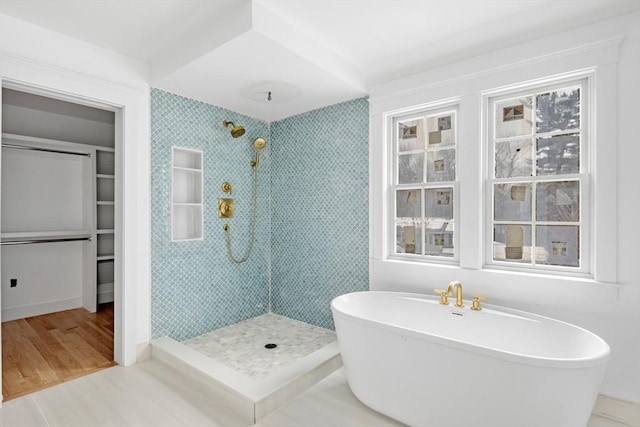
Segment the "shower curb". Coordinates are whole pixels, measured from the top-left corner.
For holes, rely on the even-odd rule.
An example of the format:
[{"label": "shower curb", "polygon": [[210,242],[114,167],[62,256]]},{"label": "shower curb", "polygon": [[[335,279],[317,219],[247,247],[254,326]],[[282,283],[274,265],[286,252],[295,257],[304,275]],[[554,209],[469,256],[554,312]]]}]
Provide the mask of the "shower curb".
[{"label": "shower curb", "polygon": [[169,337],[164,337],[151,341],[151,358],[169,365],[204,388],[206,393],[240,415],[248,422],[254,424],[332,373],[342,367],[342,361],[336,341],[291,364],[287,368],[261,379],[251,379]]}]

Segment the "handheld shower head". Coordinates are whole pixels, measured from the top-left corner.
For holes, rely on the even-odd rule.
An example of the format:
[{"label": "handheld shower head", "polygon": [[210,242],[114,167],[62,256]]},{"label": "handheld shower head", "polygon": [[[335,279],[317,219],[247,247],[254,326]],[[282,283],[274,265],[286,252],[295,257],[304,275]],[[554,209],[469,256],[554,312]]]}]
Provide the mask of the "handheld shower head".
[{"label": "handheld shower head", "polygon": [[254,160],[250,162],[251,167],[257,167],[259,163],[260,157],[260,150],[264,148],[266,145],[266,141],[263,137],[258,137],[254,139],[254,146],[256,150],[256,152]]},{"label": "handheld shower head", "polygon": [[242,126],[238,125],[235,125],[233,122],[225,120],[223,122],[223,126],[227,128],[231,124],[232,128],[230,132],[233,138],[237,138],[245,134],[245,130]]}]

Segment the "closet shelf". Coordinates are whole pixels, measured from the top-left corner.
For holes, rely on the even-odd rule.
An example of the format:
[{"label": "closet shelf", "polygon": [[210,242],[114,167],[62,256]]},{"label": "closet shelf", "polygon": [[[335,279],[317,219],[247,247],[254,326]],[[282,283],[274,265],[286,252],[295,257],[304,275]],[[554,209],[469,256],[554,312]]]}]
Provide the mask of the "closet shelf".
[{"label": "closet shelf", "polygon": [[87,143],[50,139],[31,136],[6,133],[2,133],[2,142],[15,143],[22,145],[28,144],[28,145],[45,148],[49,148],[53,146],[64,147],[68,147],[70,146],[94,148],[101,151],[115,152],[114,148],[100,146]]},{"label": "closet shelf", "polygon": [[114,283],[112,282],[107,282],[103,283],[98,283],[97,287],[99,288],[98,291],[99,292],[102,290],[109,289],[113,289],[114,287]]},{"label": "closet shelf", "polygon": [[95,146],[96,150],[98,151],[102,151],[106,152],[115,153],[115,149],[114,148],[99,146]]},{"label": "closet shelf", "polygon": [[97,205],[115,205],[115,202],[113,201],[96,201]]},{"label": "closet shelf", "polygon": [[101,179],[115,179],[115,175],[109,174],[96,174],[96,178]]},{"label": "closet shelf", "polygon": [[72,231],[39,231],[17,232],[9,232],[1,233],[0,236],[2,241],[24,240],[33,239],[46,239],[69,238],[84,238],[91,237],[91,232],[80,230],[74,230]]},{"label": "closet shelf", "polygon": [[114,254],[110,254],[106,255],[98,255],[96,258],[97,261],[105,261],[114,260],[115,257]]},{"label": "closet shelf", "polygon": [[97,235],[98,234],[114,234],[114,229],[100,229],[96,230]]}]

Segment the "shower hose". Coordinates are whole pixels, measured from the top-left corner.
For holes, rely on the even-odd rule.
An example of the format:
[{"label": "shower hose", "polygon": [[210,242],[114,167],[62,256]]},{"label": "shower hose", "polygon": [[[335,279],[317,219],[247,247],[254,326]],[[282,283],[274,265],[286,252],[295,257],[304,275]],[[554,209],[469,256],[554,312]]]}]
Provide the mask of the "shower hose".
[{"label": "shower hose", "polygon": [[242,263],[248,260],[252,252],[255,241],[257,214],[258,177],[258,163],[253,167],[254,171],[253,193],[252,210],[252,214],[249,245],[245,255],[237,259],[233,252],[231,241],[231,235],[230,228],[227,224],[223,228],[226,234],[226,243],[228,255],[231,261],[235,263]]}]

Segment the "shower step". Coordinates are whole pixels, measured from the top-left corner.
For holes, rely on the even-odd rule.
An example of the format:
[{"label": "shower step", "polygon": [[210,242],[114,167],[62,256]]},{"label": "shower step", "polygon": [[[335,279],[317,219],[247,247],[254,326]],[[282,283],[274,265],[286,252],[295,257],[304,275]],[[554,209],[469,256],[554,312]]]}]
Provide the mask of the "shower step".
[{"label": "shower step", "polygon": [[244,417],[248,423],[253,424],[323,379],[341,367],[342,363],[337,342],[334,341],[303,358],[296,361],[261,379],[252,379],[216,361],[169,337],[164,337],[151,341],[151,357],[169,365],[197,383],[215,400],[222,403]]}]

